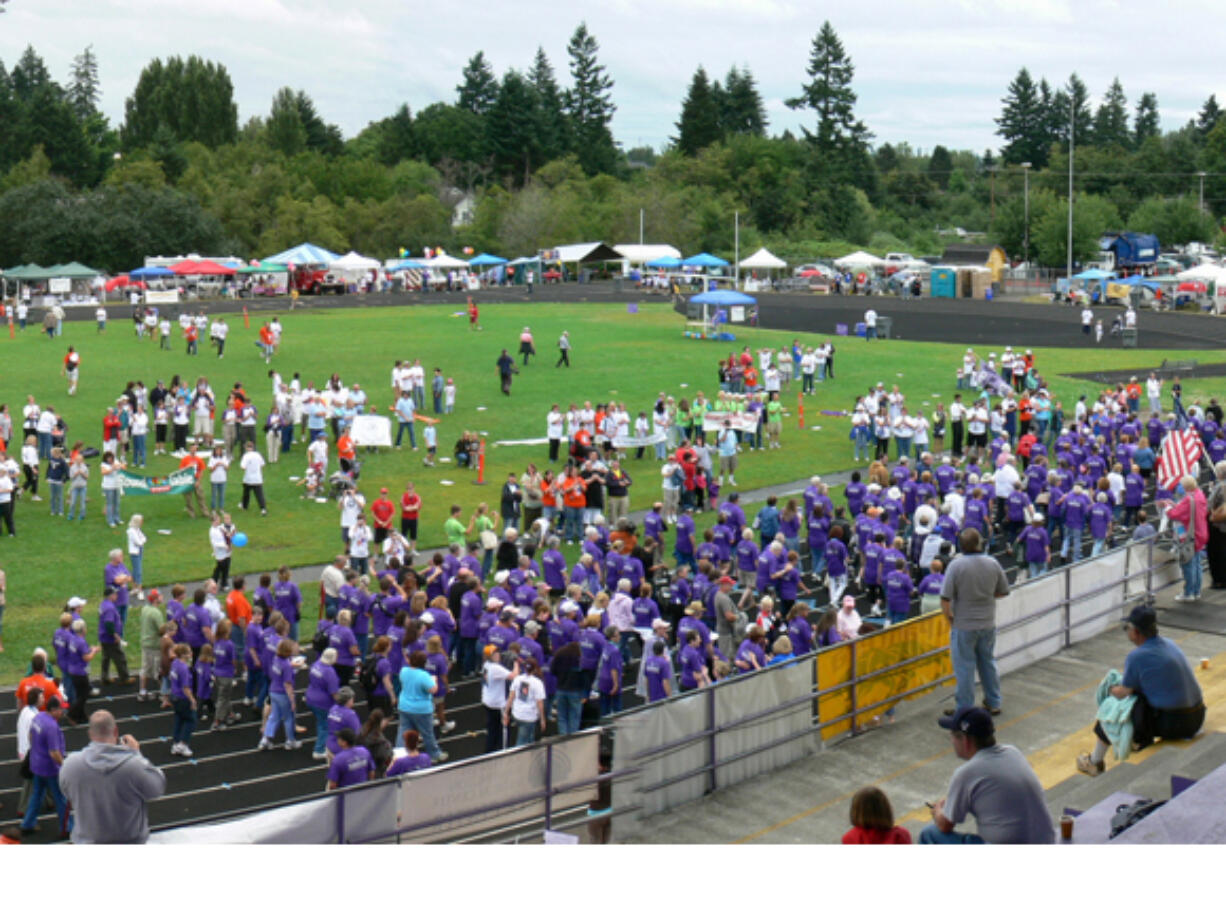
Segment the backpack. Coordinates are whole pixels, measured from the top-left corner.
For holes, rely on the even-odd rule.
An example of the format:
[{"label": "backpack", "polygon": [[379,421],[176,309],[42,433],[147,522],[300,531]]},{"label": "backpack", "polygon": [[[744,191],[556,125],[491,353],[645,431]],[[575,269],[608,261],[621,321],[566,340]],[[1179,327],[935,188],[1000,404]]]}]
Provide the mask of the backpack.
[{"label": "backpack", "polygon": [[362,664],[358,678],[358,682],[368,698],[372,694],[378,683],[377,664],[379,660],[379,656],[370,654]]},{"label": "backpack", "polygon": [[1140,799],[1133,803],[1118,805],[1111,821],[1111,829],[1109,838],[1113,839],[1119,834],[1164,805],[1166,801],[1157,801],[1146,799]]},{"label": "backpack", "polygon": [[313,637],[311,644],[317,655],[321,655],[326,648],[327,650],[329,643],[329,629],[317,629]]}]

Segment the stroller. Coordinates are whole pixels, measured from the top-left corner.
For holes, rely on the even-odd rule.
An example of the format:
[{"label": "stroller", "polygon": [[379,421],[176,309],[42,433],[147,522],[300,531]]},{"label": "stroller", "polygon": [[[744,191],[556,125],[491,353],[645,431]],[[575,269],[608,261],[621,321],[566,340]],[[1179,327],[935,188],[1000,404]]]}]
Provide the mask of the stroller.
[{"label": "stroller", "polygon": [[350,472],[337,471],[328,477],[328,496],[335,500],[339,500],[344,494],[356,490],[358,478],[360,474],[360,462],[354,460]]}]

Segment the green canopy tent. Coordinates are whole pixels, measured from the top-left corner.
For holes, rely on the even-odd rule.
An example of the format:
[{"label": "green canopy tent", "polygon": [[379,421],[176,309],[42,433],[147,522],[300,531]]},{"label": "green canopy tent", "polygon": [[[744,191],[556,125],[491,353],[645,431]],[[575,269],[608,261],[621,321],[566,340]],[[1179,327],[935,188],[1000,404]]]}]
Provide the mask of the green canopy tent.
[{"label": "green canopy tent", "polygon": [[257,265],[249,265],[238,268],[235,273],[242,275],[284,273],[288,272],[288,267],[284,264],[265,261]]},{"label": "green canopy tent", "polygon": [[72,262],[51,267],[47,270],[50,274],[47,278],[67,278],[75,280],[86,280],[98,277],[100,272],[73,260]]}]

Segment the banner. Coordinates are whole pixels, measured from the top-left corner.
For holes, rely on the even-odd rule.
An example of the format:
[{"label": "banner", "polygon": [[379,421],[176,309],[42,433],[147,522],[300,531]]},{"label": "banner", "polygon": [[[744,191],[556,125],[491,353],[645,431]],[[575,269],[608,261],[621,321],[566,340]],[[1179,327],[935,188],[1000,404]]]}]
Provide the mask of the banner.
[{"label": "banner", "polygon": [[360,415],[353,419],[350,435],[354,446],[385,446],[390,447],[392,443],[390,419],[381,416],[367,415]]},{"label": "banner", "polygon": [[618,449],[627,449],[641,447],[653,446],[657,443],[667,442],[667,435],[663,432],[658,432],[650,435],[641,437],[631,436],[618,436],[613,439],[612,444]]},{"label": "banner", "polygon": [[71,294],[71,278],[51,278],[48,282],[48,291],[52,294]]},{"label": "banner", "polygon": [[167,290],[147,290],[144,295],[145,304],[179,304],[179,288]]},{"label": "banner", "polygon": [[[949,645],[949,624],[942,614],[937,613],[910,620],[887,628],[879,633],[857,641],[855,676],[862,679],[876,671],[904,662],[916,656],[942,649]],[[945,651],[862,681],[857,685],[856,706],[871,706],[902,693],[931,683],[950,673],[952,668],[949,652]],[[857,716],[856,722],[861,728],[896,704],[885,704]],[[928,691],[924,690],[907,698],[911,699]]]},{"label": "banner", "polygon": [[117,471],[121,489],[126,495],[185,494],[195,487],[195,472],[193,468],[187,467],[175,471],[165,476],[142,476],[123,470]]},{"label": "banner", "polygon": [[754,433],[758,425],[757,412],[735,412],[709,411],[704,416],[703,429],[708,432],[722,430],[725,420],[729,421],[733,430],[746,433]]}]

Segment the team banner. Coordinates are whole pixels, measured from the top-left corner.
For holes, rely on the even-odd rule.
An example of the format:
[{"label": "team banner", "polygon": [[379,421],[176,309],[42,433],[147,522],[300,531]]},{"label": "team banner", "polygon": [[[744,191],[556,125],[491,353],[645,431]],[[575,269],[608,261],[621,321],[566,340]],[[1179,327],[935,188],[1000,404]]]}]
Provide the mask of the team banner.
[{"label": "team banner", "polygon": [[121,490],[128,495],[184,494],[193,489],[195,485],[195,472],[193,468],[187,467],[175,471],[165,476],[141,476],[121,469],[116,473],[119,479]]},{"label": "team banner", "polygon": [[725,421],[729,421],[732,429],[739,432],[748,433],[754,433],[758,426],[758,412],[735,412],[709,411],[704,415],[703,428],[706,432],[718,431],[723,428]]}]

